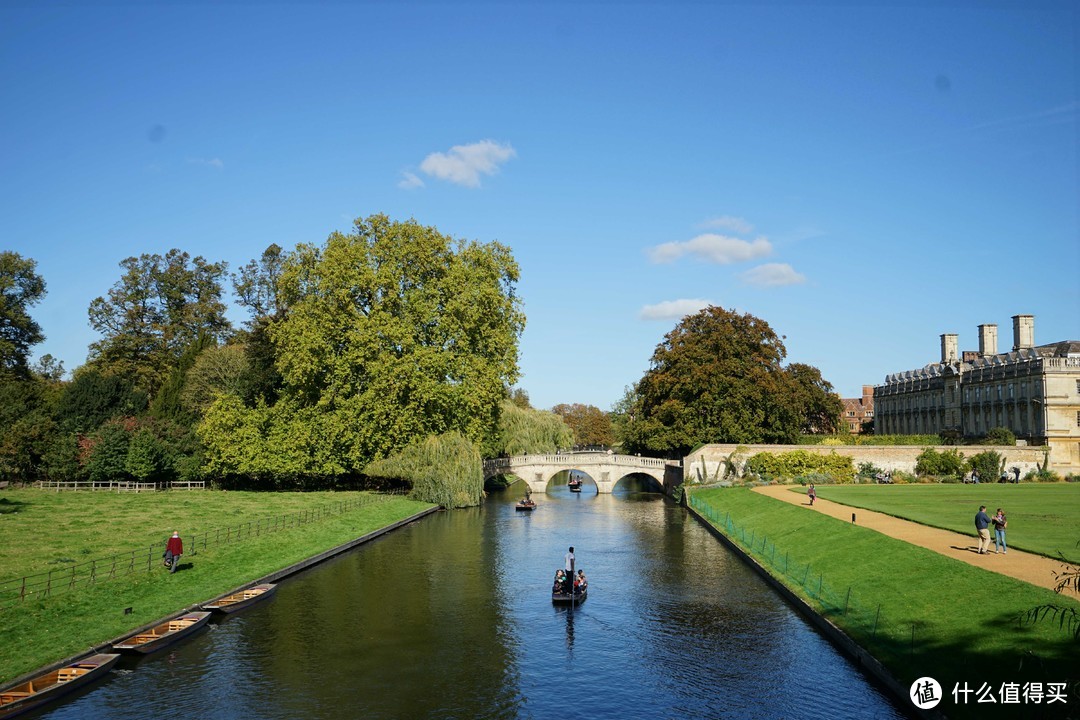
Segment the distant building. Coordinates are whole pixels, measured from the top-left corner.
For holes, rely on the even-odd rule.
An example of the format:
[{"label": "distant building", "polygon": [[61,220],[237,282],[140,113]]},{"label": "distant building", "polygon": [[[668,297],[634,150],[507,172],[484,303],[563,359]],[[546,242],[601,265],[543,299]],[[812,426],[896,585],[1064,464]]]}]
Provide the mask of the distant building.
[{"label": "distant building", "polygon": [[1067,340],[1039,346],[1034,344],[1034,315],[1015,315],[1013,320],[1013,349],[1005,353],[997,352],[997,325],[991,324],[978,325],[979,351],[959,352],[957,334],[941,334],[941,359],[922,368],[888,375],[884,384],[874,387],[875,434],[940,434],[947,437],[979,438],[995,427],[1009,428],[1023,444],[1048,446],[1052,468],[1060,472],[1080,472],[1080,340]]},{"label": "distant building", "polygon": [[852,434],[862,434],[868,432],[872,429],[874,414],[874,385],[863,385],[861,398],[845,398],[841,399],[843,406],[843,420]]}]

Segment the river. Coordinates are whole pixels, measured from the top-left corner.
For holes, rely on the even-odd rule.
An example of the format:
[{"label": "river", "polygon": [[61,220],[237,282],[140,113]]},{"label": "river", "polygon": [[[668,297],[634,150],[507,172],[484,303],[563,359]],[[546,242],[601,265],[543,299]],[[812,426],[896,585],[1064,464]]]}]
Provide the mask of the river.
[{"label": "river", "polygon": [[[273,598],[224,620],[158,656],[124,660],[107,679],[40,716],[53,719],[412,718],[880,718],[903,718],[906,714],[681,508],[659,495],[630,490],[598,496],[590,483],[581,494],[570,493],[562,482],[537,498],[540,507],[530,514],[513,510],[524,485],[491,496],[484,507],[435,514],[282,582]],[[589,579],[589,598],[576,610],[552,606],[549,596],[552,577],[570,544]]]}]

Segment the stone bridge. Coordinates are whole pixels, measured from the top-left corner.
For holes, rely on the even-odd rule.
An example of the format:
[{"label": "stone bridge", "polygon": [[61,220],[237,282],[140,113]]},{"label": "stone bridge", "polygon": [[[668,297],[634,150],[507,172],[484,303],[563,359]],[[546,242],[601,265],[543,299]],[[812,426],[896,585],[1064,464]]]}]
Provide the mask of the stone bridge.
[{"label": "stone bridge", "polygon": [[654,479],[659,487],[665,491],[681,482],[682,470],[680,461],[645,457],[620,455],[606,452],[580,452],[572,453],[537,454],[484,460],[484,480],[499,475],[514,475],[525,481],[533,492],[546,492],[548,483],[559,472],[575,470],[588,475],[596,485],[597,493],[611,493],[618,482],[626,476],[635,474],[646,475]]}]

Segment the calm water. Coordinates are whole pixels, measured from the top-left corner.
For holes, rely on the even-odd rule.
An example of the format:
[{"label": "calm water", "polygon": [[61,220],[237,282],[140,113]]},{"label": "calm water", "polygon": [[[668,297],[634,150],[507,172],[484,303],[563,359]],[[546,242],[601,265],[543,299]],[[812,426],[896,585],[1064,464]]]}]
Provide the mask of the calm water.
[{"label": "calm water", "polygon": [[[483,508],[437,514],[282,583],[274,598],[224,620],[162,655],[123,663],[108,679],[41,717],[56,718],[447,718],[901,718],[902,712],[684,511],[657,495],[632,493],[598,496],[590,485],[580,496],[560,487],[536,498],[541,506],[533,513],[514,512],[521,485],[493,496]],[[574,611],[551,606],[550,581],[569,543],[590,580],[589,599]]]}]

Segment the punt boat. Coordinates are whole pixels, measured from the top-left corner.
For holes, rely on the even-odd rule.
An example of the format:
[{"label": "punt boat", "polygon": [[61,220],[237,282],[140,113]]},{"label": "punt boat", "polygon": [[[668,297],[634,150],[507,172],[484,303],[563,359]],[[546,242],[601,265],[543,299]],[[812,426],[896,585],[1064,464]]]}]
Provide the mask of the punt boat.
[{"label": "punt boat", "polygon": [[135,634],[112,645],[113,649],[128,653],[149,654],[168,646],[182,638],[193,633],[206,624],[211,614],[208,610],[188,613],[179,617],[163,622],[143,632]]}]

